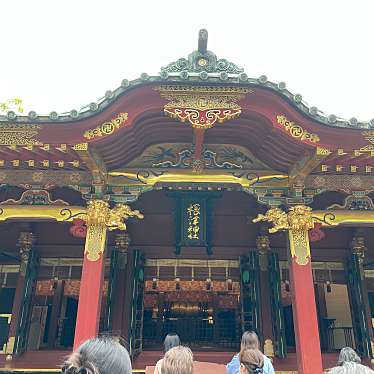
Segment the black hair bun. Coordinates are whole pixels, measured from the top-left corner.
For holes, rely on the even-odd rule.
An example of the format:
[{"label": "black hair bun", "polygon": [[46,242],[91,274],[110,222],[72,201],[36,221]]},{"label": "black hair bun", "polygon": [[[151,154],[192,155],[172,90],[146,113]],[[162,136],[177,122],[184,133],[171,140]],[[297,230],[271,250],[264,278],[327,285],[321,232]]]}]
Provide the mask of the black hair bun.
[{"label": "black hair bun", "polygon": [[66,365],[62,368],[61,372],[64,374],[91,374],[91,370],[90,370],[85,367],[78,367],[71,365]]},{"label": "black hair bun", "polygon": [[98,372],[95,368],[95,367],[91,362],[86,359],[85,355],[83,355],[78,352],[74,352],[64,366],[62,367],[61,372],[64,374],[94,374]]}]

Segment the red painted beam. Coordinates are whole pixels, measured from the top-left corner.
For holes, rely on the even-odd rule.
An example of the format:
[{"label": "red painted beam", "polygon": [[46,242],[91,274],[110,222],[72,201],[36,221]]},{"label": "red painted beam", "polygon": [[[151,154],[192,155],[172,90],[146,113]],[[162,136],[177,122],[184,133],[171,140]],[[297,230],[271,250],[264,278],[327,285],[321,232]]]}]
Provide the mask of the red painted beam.
[{"label": "red painted beam", "polygon": [[295,257],[290,260],[290,276],[292,296],[292,305],[293,311],[296,346],[298,369],[298,374],[322,374],[322,358],[320,346],[320,341],[315,300],[313,278],[310,258],[306,265],[298,265]]},{"label": "red painted beam", "polygon": [[98,260],[92,261],[87,259],[87,255],[85,253],[84,258],[82,272],[77,316],[74,343],[74,351],[78,348],[80,344],[86,340],[97,336],[99,328],[100,317],[103,288],[104,269],[105,255],[102,254]]}]

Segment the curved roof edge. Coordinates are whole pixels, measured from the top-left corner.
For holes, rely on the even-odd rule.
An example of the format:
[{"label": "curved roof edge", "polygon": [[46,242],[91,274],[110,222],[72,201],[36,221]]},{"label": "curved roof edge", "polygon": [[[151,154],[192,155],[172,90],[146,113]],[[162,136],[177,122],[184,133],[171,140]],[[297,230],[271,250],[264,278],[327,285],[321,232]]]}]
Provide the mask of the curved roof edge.
[{"label": "curved roof edge", "polygon": [[218,59],[215,54],[207,50],[208,32],[200,29],[198,49],[189,55],[188,59],[182,58],[163,67],[158,76],[150,76],[146,73],[142,73],[139,78],[132,80],[123,79],[120,86],[113,91],[107,91],[104,96],[97,101],[84,106],[79,110],[73,110],[69,112],[59,113],[53,111],[48,115],[39,115],[32,110],[26,115],[19,115],[10,110],[6,115],[0,115],[0,122],[6,121],[23,123],[32,121],[39,122],[69,122],[90,117],[102,111],[127,91],[136,87],[152,83],[162,84],[167,82],[207,84],[207,83],[224,85],[258,86],[266,88],[276,92],[282,97],[287,99],[295,107],[312,119],[323,124],[334,127],[365,129],[374,128],[374,118],[369,121],[358,121],[355,117],[348,120],[340,118],[333,114],[327,115],[314,106],[309,106],[303,99],[301,94],[294,94],[288,90],[284,82],[276,83],[269,81],[264,74],[258,78],[249,78],[243,69],[225,59]]}]

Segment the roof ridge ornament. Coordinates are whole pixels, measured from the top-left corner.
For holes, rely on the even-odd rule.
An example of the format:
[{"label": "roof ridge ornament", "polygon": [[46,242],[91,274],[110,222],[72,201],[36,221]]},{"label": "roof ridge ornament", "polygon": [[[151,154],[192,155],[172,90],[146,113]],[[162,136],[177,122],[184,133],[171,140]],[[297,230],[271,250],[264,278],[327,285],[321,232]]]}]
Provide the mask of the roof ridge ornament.
[{"label": "roof ridge ornament", "polygon": [[169,64],[165,67],[161,67],[161,77],[176,76],[183,75],[186,79],[190,75],[199,74],[208,77],[207,73],[211,75],[228,74],[240,74],[244,72],[244,69],[239,67],[235,64],[225,59],[217,59],[216,55],[210,51],[207,50],[208,36],[208,31],[204,29],[199,30],[198,49],[190,54],[187,59],[181,58],[176,61]]},{"label": "roof ridge ornament", "polygon": [[205,54],[207,51],[208,36],[208,32],[206,29],[202,29],[199,31],[198,44],[198,52],[202,53],[200,54]]}]

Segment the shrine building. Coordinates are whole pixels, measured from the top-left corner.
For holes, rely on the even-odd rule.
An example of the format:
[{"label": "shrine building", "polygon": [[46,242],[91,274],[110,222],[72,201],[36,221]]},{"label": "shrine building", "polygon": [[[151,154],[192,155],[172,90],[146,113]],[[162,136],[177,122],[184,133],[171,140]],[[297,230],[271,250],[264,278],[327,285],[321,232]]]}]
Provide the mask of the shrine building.
[{"label": "shrine building", "polygon": [[308,106],[300,94],[291,93],[283,82],[273,83],[264,76],[252,79],[236,64],[218,57],[207,49],[208,33],[200,30],[197,51],[164,67],[156,77],[143,73],[137,80],[122,80],[120,87],[81,109],[63,113],[17,115],[13,111],[0,118],[0,366],[2,371],[57,371],[62,358],[86,339],[102,333],[110,333],[120,337],[129,350],[135,370],[142,371],[160,358],[163,337],[173,331],[193,350],[196,360],[227,363],[239,348],[242,331],[253,330],[258,333],[264,353],[272,358],[276,371],[315,374],[334,365],[341,347],[352,346],[367,363],[373,358],[374,272],[374,121],[345,120]]}]

